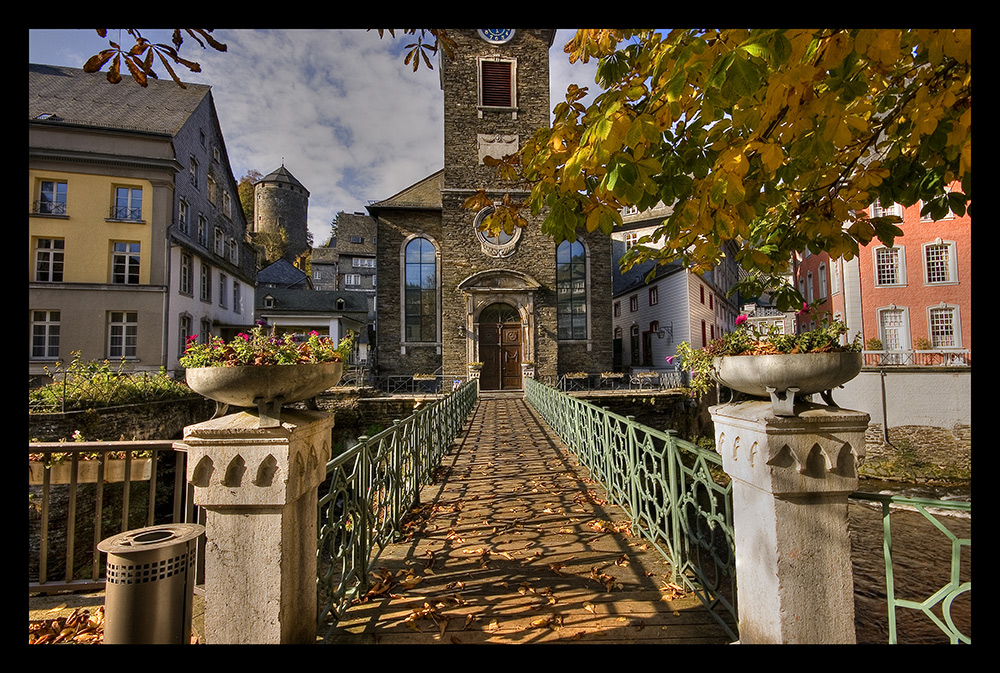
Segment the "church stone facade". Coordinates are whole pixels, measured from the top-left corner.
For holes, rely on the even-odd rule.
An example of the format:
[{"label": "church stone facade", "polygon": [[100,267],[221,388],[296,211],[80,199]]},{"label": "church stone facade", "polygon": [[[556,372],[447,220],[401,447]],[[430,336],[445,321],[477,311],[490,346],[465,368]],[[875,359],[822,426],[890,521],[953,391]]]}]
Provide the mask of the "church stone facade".
[{"label": "church stone facade", "polygon": [[[463,202],[481,188],[498,200],[512,189],[501,183],[482,158],[513,153],[538,128],[550,124],[549,56],[554,30],[452,31],[457,44],[454,59],[440,63],[444,98],[444,169],[368,209],[377,222],[379,371],[381,375],[443,374],[446,380],[466,378],[468,363],[482,363],[480,382],[482,390],[519,390],[526,374],[552,381],[566,372],[611,370],[611,239],[599,234],[558,245],[540,231],[541,218],[529,219],[529,225],[512,236],[489,237],[478,231],[478,222],[487,214],[464,207]],[[513,199],[522,201],[526,194],[511,193]]]}]

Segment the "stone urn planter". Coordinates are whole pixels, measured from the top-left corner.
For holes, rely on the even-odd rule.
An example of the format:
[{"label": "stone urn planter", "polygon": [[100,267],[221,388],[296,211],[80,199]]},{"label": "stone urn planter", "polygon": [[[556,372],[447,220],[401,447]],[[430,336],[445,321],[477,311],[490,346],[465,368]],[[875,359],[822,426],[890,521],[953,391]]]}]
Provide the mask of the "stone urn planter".
[{"label": "stone urn planter", "polygon": [[725,386],[752,396],[770,398],[774,414],[781,416],[794,416],[795,396],[807,396],[819,392],[828,406],[836,406],[832,398],[832,389],[849,381],[858,375],[862,366],[862,354],[858,352],[809,353],[766,355],[745,355],[714,358],[715,377]]},{"label": "stone urn planter", "polygon": [[313,364],[271,365],[224,367],[199,367],[186,369],[186,381],[190,388],[199,394],[217,402],[216,417],[226,413],[229,407],[258,408],[259,427],[278,427],[280,423],[280,409],[283,404],[306,401],[310,408],[316,409],[315,396],[337,384],[342,376],[343,362],[326,362]]}]

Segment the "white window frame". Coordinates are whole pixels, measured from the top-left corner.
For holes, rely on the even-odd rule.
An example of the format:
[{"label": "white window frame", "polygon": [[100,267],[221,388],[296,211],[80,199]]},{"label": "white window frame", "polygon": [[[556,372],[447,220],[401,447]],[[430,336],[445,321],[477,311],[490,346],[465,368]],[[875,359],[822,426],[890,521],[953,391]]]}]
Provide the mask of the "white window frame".
[{"label": "white window frame", "polygon": [[135,359],[137,355],[138,337],[138,311],[108,311],[108,317],[107,348],[108,358],[113,360],[128,359]]},{"label": "white window frame", "polygon": [[[510,110],[517,108],[517,64],[516,59],[495,57],[477,57],[477,76],[478,104],[480,109]],[[510,78],[509,105],[499,105],[487,104],[484,99],[484,68],[487,64],[491,65],[503,62],[509,66]]]},{"label": "white window frame", "polygon": [[[142,187],[137,187],[133,185],[117,185],[114,187],[113,200],[113,206],[112,219],[130,221],[142,221],[142,214],[143,192]],[[124,197],[125,206],[121,205],[121,199]]]},{"label": "white window frame", "polygon": [[[65,262],[65,239],[53,237],[40,237],[35,239],[35,255],[34,278],[35,282],[43,282],[50,283],[63,281]],[[48,245],[42,244],[47,241]]]},{"label": "white window frame", "polygon": [[134,241],[112,241],[111,262],[111,274],[110,283],[116,285],[137,285],[141,283],[141,243]]},{"label": "white window frame", "polygon": [[34,309],[31,313],[31,324],[32,336],[30,346],[30,358],[35,359],[55,359],[59,357],[60,351],[60,337],[61,315],[59,310]]},{"label": "white window frame", "polygon": [[[954,241],[946,241],[939,238],[923,244],[922,249],[922,258],[924,266],[924,281],[926,285],[951,285],[958,284],[957,249],[957,243]],[[935,248],[940,248],[946,251],[947,257],[944,261],[944,268],[946,268],[947,276],[946,280],[931,280],[931,268],[930,251]]]},{"label": "white window frame", "polygon": [[[873,272],[874,274],[873,279],[875,287],[901,287],[907,285],[906,264],[905,246],[884,246],[880,245],[873,248],[872,253]],[[896,257],[895,262],[896,277],[895,282],[883,282],[879,271],[880,267],[880,255],[888,251],[893,251]]]},{"label": "white window frame", "polygon": [[68,183],[64,180],[40,180],[39,185],[38,204],[36,210],[37,213],[51,215],[67,215]]},{"label": "white window frame", "polygon": [[[933,348],[962,348],[963,341],[962,336],[960,314],[960,307],[956,305],[947,304],[943,303],[927,307],[927,314],[928,336]],[[946,313],[950,314],[951,318],[949,324],[951,331],[951,339],[953,343],[949,344],[939,342],[940,337],[935,335],[935,315],[942,315]]]},{"label": "white window frame", "polygon": [[190,296],[193,296],[193,280],[194,258],[189,252],[181,252],[180,258],[179,281],[179,285],[178,289],[179,293]]}]

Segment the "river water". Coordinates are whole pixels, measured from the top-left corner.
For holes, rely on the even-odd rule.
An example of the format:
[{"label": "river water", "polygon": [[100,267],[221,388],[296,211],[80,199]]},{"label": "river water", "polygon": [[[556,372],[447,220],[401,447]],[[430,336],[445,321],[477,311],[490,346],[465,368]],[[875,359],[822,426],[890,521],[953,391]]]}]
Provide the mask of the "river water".
[{"label": "river water", "polygon": [[[917,601],[924,601],[948,582],[951,565],[951,541],[919,512],[894,508],[890,515],[895,598]],[[852,500],[850,507],[857,641],[861,643],[888,643],[888,624],[881,510],[876,503],[863,503]],[[918,610],[896,608],[897,642],[902,644],[947,643],[948,639],[929,617]],[[971,501],[971,488],[928,487],[862,480],[859,491],[870,493],[885,493],[930,499]],[[935,510],[939,522],[957,537],[971,539],[971,517],[969,513]],[[961,594],[951,606],[950,615],[961,632],[971,637],[971,591]],[[962,548],[959,578],[961,582],[971,581],[971,545]],[[939,606],[931,610],[941,619],[942,611]]]}]

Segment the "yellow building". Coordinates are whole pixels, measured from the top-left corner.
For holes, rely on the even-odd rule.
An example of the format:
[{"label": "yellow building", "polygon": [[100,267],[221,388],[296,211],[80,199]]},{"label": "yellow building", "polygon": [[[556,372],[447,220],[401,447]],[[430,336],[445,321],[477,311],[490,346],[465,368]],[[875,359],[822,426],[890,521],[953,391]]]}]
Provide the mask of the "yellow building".
[{"label": "yellow building", "polygon": [[128,81],[111,86],[102,75],[87,75],[79,69],[29,65],[29,375],[40,375],[46,366],[69,361],[77,351],[85,361],[106,359],[139,370],[173,369],[189,334],[251,324],[255,269],[252,250],[246,240],[246,223],[238,199],[208,86],[154,82],[144,89]]}]

